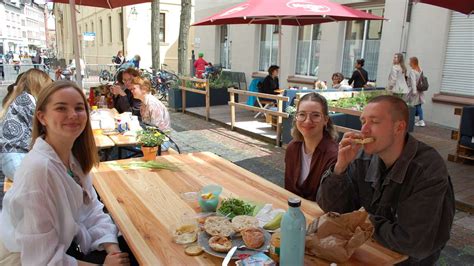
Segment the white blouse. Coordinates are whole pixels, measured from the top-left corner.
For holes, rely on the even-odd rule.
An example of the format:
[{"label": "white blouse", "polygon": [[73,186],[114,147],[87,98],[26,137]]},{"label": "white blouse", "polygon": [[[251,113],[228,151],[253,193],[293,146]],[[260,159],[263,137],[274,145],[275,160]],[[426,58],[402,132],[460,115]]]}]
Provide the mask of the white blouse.
[{"label": "white blouse", "polygon": [[37,138],[33,148],[25,157],[15,175],[15,181],[13,186],[5,195],[3,202],[3,208],[0,218],[0,239],[10,252],[20,252],[22,265],[77,265],[76,259],[65,254],[74,238],[85,254],[93,250],[103,250],[102,243],[117,243],[117,228],[110,217],[103,212],[103,205],[97,198],[90,176],[83,173],[77,160],[71,155],[71,169],[82,181],[91,198],[91,202],[87,206],[83,202],[83,194],[82,189],[68,174],[66,168],[52,147],[41,138]]},{"label": "white blouse", "polygon": [[163,131],[170,129],[170,116],[168,111],[164,104],[154,96],[150,94],[146,94],[144,100],[140,108],[140,112],[142,117],[142,121],[147,124],[149,124],[157,127]]},{"label": "white blouse", "polygon": [[303,143],[301,151],[301,171],[300,176],[298,180],[298,185],[301,186],[306,180],[309,174],[311,166],[311,164],[313,153],[307,154],[305,150],[305,147],[304,143]]},{"label": "white blouse", "polygon": [[393,65],[392,69],[389,76],[387,88],[386,89],[391,92],[401,94],[406,94],[410,91],[409,90],[407,83],[405,79],[405,75],[403,72],[403,70],[400,65],[396,64],[398,65]]}]

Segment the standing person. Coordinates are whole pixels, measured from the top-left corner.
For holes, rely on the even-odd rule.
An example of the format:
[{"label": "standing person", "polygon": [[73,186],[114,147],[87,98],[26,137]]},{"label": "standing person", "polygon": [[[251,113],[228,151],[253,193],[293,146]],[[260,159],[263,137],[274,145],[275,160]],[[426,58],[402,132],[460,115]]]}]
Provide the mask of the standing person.
[{"label": "standing person", "polygon": [[[5,196],[1,218],[2,226],[0,230],[0,263],[11,265],[91,265],[85,262],[110,265],[129,265],[128,254],[121,252],[117,238],[118,231],[110,216],[103,211],[104,206],[98,199],[89,174],[92,167],[97,164],[97,155],[86,100],[82,91],[75,83],[68,81],[58,81],[46,87],[39,95],[33,123],[32,148],[25,158],[20,169],[15,175],[15,183]],[[93,253],[96,250],[106,250],[101,254]]]},{"label": "standing person", "polygon": [[424,97],[424,91],[417,91],[417,85],[420,79],[421,74],[422,70],[419,66],[419,62],[417,57],[411,57],[409,60],[410,69],[407,81],[409,89],[409,92],[407,96],[407,103],[410,105],[415,106],[415,117],[417,117],[420,119],[414,125],[422,127],[426,126],[423,115],[422,105],[425,102]]},{"label": "standing person", "polygon": [[204,55],[201,51],[198,55],[199,59],[194,62],[194,66],[197,79],[198,78],[202,78],[202,74],[205,72],[205,68],[208,64],[203,58]]},{"label": "standing person", "polygon": [[6,101],[0,114],[0,165],[5,176],[9,178],[13,178],[15,173],[26,154],[29,150],[31,140],[32,124],[36,103],[36,99],[43,88],[53,82],[46,72],[34,68],[24,72],[16,87]]},{"label": "standing person", "polygon": [[369,218],[374,227],[374,238],[385,247],[410,257],[400,265],[434,265],[450,237],[450,232],[455,212],[453,187],[444,160],[435,149],[419,141],[408,133],[409,112],[407,104],[397,96],[385,95],[372,98],[364,109],[361,116],[362,126],[360,133],[349,132],[345,134],[339,145],[337,161],[323,176],[317,198],[317,202],[323,210],[345,213],[364,207],[369,214]]},{"label": "standing person", "polygon": [[[143,79],[140,77],[135,77],[131,82],[131,90],[135,99],[141,100],[141,106],[140,111],[143,123],[149,125],[156,127],[163,132],[169,131],[170,127],[170,116],[168,111],[164,104],[160,101],[154,96],[150,94],[151,88],[151,83],[147,79]],[[161,145],[161,151],[167,151],[170,145],[169,140]]]},{"label": "standing person", "polygon": [[274,91],[279,89],[279,81],[278,77],[279,73],[279,69],[280,67],[276,65],[271,65],[268,70],[268,74],[265,78],[262,83],[261,89],[259,92],[263,93],[272,94],[279,94],[279,93]]},{"label": "standing person", "polygon": [[33,57],[32,62],[34,64],[34,68],[35,68],[39,69],[39,65],[41,65],[42,64],[41,51],[42,50],[38,49],[35,56]]},{"label": "standing person", "polygon": [[355,66],[355,70],[353,72],[351,77],[348,82],[349,86],[351,83],[353,88],[364,88],[368,81],[368,73],[363,67],[365,63],[365,59],[357,59],[356,62]]},{"label": "standing person", "polygon": [[405,65],[404,60],[403,54],[399,53],[396,53],[393,58],[393,64],[392,69],[389,76],[388,83],[386,90],[406,100],[406,95],[408,94],[409,90],[406,80],[407,70]]},{"label": "standing person", "polygon": [[292,130],[293,139],[288,145],[285,155],[285,189],[286,189],[304,198],[315,201],[321,177],[326,170],[336,162],[338,146],[336,140],[338,135],[328,113],[328,105],[326,99],[319,94],[313,92],[304,95],[298,103]]}]

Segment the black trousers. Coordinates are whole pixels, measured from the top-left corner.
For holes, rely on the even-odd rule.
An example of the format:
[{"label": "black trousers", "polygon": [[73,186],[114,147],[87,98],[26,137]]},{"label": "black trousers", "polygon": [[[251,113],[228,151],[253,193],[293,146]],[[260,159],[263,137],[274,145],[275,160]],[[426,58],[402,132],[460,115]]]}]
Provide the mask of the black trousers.
[{"label": "black trousers", "polygon": [[[98,264],[103,264],[107,255],[106,251],[99,251],[95,250],[87,254],[82,253],[78,247],[78,245],[73,241],[68,249],[66,253],[67,254],[79,260],[91,263]],[[127,244],[124,238],[121,235],[118,239],[118,243],[121,251],[128,253],[130,261],[130,266],[139,265],[136,259]]]}]

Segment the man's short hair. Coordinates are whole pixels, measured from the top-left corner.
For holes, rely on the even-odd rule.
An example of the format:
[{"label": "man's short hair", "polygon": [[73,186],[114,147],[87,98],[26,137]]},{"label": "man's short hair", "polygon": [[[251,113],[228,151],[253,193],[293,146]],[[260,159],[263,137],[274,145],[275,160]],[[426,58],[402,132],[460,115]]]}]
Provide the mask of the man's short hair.
[{"label": "man's short hair", "polygon": [[371,99],[368,103],[368,104],[372,103],[376,103],[385,102],[389,103],[391,107],[390,112],[392,116],[392,120],[394,121],[398,121],[400,120],[405,121],[407,129],[408,131],[409,117],[409,112],[408,107],[405,101],[399,97],[391,95],[381,95]]}]

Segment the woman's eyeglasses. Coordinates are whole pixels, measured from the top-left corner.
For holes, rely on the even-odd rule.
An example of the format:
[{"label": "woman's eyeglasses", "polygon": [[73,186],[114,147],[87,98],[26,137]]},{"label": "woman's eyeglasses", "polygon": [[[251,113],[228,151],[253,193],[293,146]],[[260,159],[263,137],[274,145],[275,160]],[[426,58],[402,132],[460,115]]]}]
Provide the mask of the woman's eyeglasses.
[{"label": "woman's eyeglasses", "polygon": [[323,116],[321,113],[315,112],[308,113],[304,112],[297,112],[295,115],[295,117],[296,121],[300,122],[304,122],[309,116],[310,121],[313,122],[320,122]]}]

